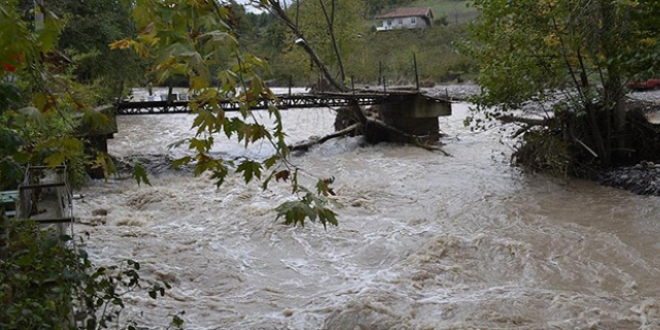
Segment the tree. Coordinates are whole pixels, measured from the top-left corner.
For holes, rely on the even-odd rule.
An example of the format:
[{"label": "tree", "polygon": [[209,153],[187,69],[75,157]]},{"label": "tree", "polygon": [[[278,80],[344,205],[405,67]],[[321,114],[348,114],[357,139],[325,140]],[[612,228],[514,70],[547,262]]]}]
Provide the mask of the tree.
[{"label": "tree", "polygon": [[[296,38],[295,43],[304,49],[311,61],[321,72],[323,76],[333,87],[340,91],[347,91],[348,89],[345,84],[346,78],[346,72],[343,64],[341,48],[342,41],[350,45],[350,37],[356,35],[354,28],[356,19],[360,19],[360,8],[365,8],[362,1],[335,0],[297,1],[288,8],[286,1],[274,0],[267,0],[267,7],[271,13],[280,19]],[[333,74],[327,63],[337,63],[338,75]],[[334,54],[330,57],[321,55],[323,54]],[[332,51],[322,51],[328,48]],[[342,15],[337,13],[341,9]]]},{"label": "tree", "polygon": [[[175,166],[194,163],[196,176],[208,172],[219,188],[231,171],[242,174],[247,184],[256,179],[262,179],[262,189],[267,189],[272,180],[290,181],[293,193],[300,197],[295,201],[287,202],[278,207],[278,218],[283,217],[287,224],[304,225],[306,219],[327,224],[337,225],[336,214],[328,208],[327,197],[333,193],[330,187],[334,179],[317,178],[316,193],[298,184],[300,169],[288,161],[289,151],[275,97],[259,74],[267,70],[267,62],[243,50],[235,33],[236,23],[231,4],[223,5],[214,0],[136,0],[132,11],[139,33],[136,38],[120,40],[112,44],[111,48],[130,49],[154,63],[153,74],[160,83],[176,75],[185,76],[189,79],[190,93],[195,99],[188,104],[196,116],[193,126],[196,131],[195,138],[179,141],[173,145],[187,145],[197,155],[176,160]],[[235,138],[246,146],[258,142],[266,142],[273,146],[274,154],[266,160],[243,159],[236,161],[214,158],[210,152],[217,135]],[[273,128],[269,129],[252,114],[250,107],[264,100],[270,100],[269,113]],[[228,118],[221,106],[221,100],[234,100],[241,104],[240,117]],[[211,86],[214,80],[219,81],[219,86]]]},{"label": "tree", "polygon": [[[479,21],[472,26],[471,53],[481,64],[479,80],[483,92],[478,101],[480,109],[495,117],[511,120],[510,116],[502,117],[508,110],[519,109],[526,102],[534,100],[544,102],[559,92],[564,97],[553,105],[551,119],[532,122],[528,121],[524,131],[543,136],[544,141],[555,139],[568,149],[569,160],[604,168],[623,161],[619,151],[636,147],[629,144],[630,132],[626,132],[626,113],[623,101],[626,94],[626,82],[633,77],[648,75],[658,72],[660,60],[659,43],[660,31],[651,23],[660,13],[660,5],[655,1],[570,0],[566,1],[547,0],[535,1],[475,0],[474,5],[480,13]],[[530,124],[539,124],[545,128],[542,132],[531,130]]]},{"label": "tree", "polygon": [[[72,134],[77,119],[91,124],[103,124],[103,119],[79,96],[80,86],[62,70],[63,58],[56,45],[64,23],[57,15],[43,6],[37,6],[30,15],[24,15],[17,0],[0,1],[0,190],[16,188],[27,164],[56,166],[78,160],[82,157],[83,141]],[[123,296],[149,284],[149,296],[163,295],[168,284],[149,283],[138,276],[139,264],[129,260],[119,266],[95,267],[82,250],[77,249],[69,236],[58,236],[52,232],[40,231],[39,226],[24,219],[12,220],[6,219],[4,210],[0,207],[0,298],[4,308],[0,312],[0,329],[103,329],[122,326],[134,329],[137,323],[123,320],[120,315],[124,307]],[[171,325],[177,328],[183,321],[176,315]],[[32,19],[40,14],[44,21]]]},{"label": "tree", "polygon": [[83,2],[70,0],[55,0],[47,2],[48,7],[52,9],[56,14],[66,20],[66,24],[60,36],[58,48],[64,51],[75,63],[72,72],[79,83],[91,84],[96,82],[104,93],[102,101],[106,102],[119,95],[120,89],[124,86],[132,86],[144,81],[144,74],[147,64],[140,60],[139,56],[110,50],[108,45],[117,40],[133,36],[136,32],[130,16],[129,8],[119,0],[88,0]]}]

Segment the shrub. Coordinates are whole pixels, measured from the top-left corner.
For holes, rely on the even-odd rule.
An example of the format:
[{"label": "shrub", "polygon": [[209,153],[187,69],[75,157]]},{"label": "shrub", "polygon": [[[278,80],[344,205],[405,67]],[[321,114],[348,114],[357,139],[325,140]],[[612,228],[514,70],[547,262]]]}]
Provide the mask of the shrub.
[{"label": "shrub", "polygon": [[[90,260],[84,250],[76,248],[73,238],[67,235],[60,236],[49,230],[40,230],[36,223],[29,221],[14,221],[2,220],[0,231],[0,301],[5,308],[0,309],[0,329],[138,329],[136,320],[122,318],[122,312],[125,308],[123,296],[145,289],[152,298],[164,295],[166,289],[170,288],[168,283],[154,283],[141,279],[139,275],[140,264],[132,260],[126,260],[117,265],[106,267],[96,267]],[[170,326],[180,327],[183,321],[177,314],[172,320]]]}]

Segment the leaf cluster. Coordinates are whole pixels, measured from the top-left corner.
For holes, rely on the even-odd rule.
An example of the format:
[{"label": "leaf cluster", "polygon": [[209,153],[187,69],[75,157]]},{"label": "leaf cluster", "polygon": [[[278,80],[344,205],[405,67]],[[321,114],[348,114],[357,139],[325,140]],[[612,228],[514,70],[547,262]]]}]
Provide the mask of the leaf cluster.
[{"label": "leaf cluster", "polygon": [[[625,140],[626,135],[634,132],[626,132],[626,113],[623,101],[630,81],[660,74],[660,31],[652,23],[660,13],[660,6],[657,1],[639,0],[612,1],[608,0],[543,0],[537,1],[475,0],[474,5],[480,12],[479,20],[471,26],[471,39],[465,48],[480,64],[479,82],[482,88],[482,94],[474,100],[479,111],[491,114],[521,109],[531,101],[543,108],[553,107],[544,115],[557,119],[562,143],[572,148],[556,148],[557,133],[545,125],[543,135],[548,139],[547,143],[529,140],[530,144],[543,155],[548,150],[572,150],[576,161],[585,150],[590,155],[586,162],[595,166],[606,167],[623,160],[617,150],[633,150]],[[562,162],[540,161],[546,164],[557,164]],[[536,155],[536,152],[523,152],[524,155]],[[529,130],[532,126],[526,126],[520,132]]]},{"label": "leaf cluster", "polygon": [[80,136],[85,134],[81,127],[93,129],[107,125],[109,118],[91,108],[96,99],[93,88],[75,81],[75,77],[67,72],[66,56],[58,49],[59,38],[65,26],[65,21],[54,12],[43,6],[31,7],[31,15],[38,13],[44,16],[43,26],[32,23],[32,17],[22,15],[19,1],[7,1],[0,4],[0,92],[0,139],[5,142],[0,149],[0,176],[2,189],[15,189],[22,176],[23,168],[26,164],[56,166],[67,163],[72,171],[75,186],[81,184],[86,178],[84,171],[92,161],[83,154],[85,142]]},{"label": "leaf cluster", "polygon": [[[90,261],[86,252],[75,247],[72,237],[67,235],[59,236],[48,230],[42,230],[33,222],[4,220],[1,227],[0,272],[0,300],[6,308],[0,309],[0,327],[6,329],[137,329],[138,325],[137,321],[123,317],[122,312],[125,307],[124,299],[129,294],[133,295],[145,290],[154,300],[159,296],[164,296],[166,290],[171,288],[167,282],[157,283],[144,280],[139,276],[140,264],[132,260],[126,260],[117,265],[105,267],[97,267]],[[183,321],[177,315],[172,322],[179,327]]]},{"label": "leaf cluster", "polygon": [[[185,145],[196,154],[176,160],[175,166],[194,164],[194,175],[210,174],[210,178],[219,188],[231,172],[241,175],[247,184],[255,180],[263,180],[262,188],[267,190],[272,178],[283,181],[290,179],[294,194],[300,194],[298,201],[310,208],[303,216],[314,220],[318,218],[327,219],[335,214],[326,208],[325,196],[321,194],[312,198],[298,184],[298,168],[288,160],[289,154],[281,116],[277,106],[278,100],[262,79],[261,74],[270,70],[266,61],[242,50],[236,32],[237,24],[232,6],[210,1],[170,0],[166,1],[140,0],[135,2],[132,13],[139,32],[137,37],[113,42],[112,48],[133,49],[136,53],[153,61],[152,74],[160,83],[176,75],[188,77],[190,93],[194,98],[189,105],[196,117],[191,128],[196,131],[195,137],[174,143],[172,147]],[[245,158],[230,160],[214,157],[211,151],[215,141],[224,137],[228,139],[235,139],[246,147],[256,143],[270,144],[275,151],[272,156],[262,160]],[[263,123],[250,111],[251,107],[263,103],[268,105],[268,123]],[[231,101],[240,103],[240,115],[228,116],[222,107],[223,101]],[[294,224],[303,223],[296,208],[277,208],[281,216],[292,216],[296,213]],[[141,171],[135,175],[139,182],[147,176]],[[282,174],[296,172],[291,178]],[[336,220],[326,222],[336,224]]]}]

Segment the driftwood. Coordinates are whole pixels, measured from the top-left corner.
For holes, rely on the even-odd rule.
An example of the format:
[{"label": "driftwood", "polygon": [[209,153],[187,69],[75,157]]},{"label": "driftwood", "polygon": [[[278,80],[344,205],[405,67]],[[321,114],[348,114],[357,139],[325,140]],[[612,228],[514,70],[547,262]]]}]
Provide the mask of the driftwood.
[{"label": "driftwood", "polygon": [[404,137],[406,143],[411,144],[424,149],[431,151],[439,151],[446,156],[450,156],[451,155],[438,146],[430,145],[423,143],[421,139],[425,136],[417,136],[409,134],[385,123],[384,121],[368,118],[367,121],[367,128],[365,131],[370,129],[370,127],[376,126],[380,130],[384,131],[390,134],[399,136]]},{"label": "driftwood", "polygon": [[522,117],[508,115],[505,115],[497,117],[498,120],[504,123],[520,123],[525,124],[529,126],[546,126],[549,124],[550,118],[546,119],[537,119]]},{"label": "driftwood", "polygon": [[548,126],[552,118],[540,119],[536,119],[532,118],[522,117],[507,115],[503,115],[496,118],[503,123],[513,123],[524,124],[525,126],[519,129],[513,134],[513,138],[516,138],[530,130],[532,128],[538,126]]},{"label": "driftwood", "polygon": [[[372,134],[377,136],[386,135],[401,137],[405,142],[430,151],[438,151],[447,156],[451,155],[438,146],[425,144],[422,141],[423,136],[417,136],[409,134],[394,127],[380,120],[368,118],[359,106],[355,105],[350,107],[357,122],[332,134],[327,135],[317,140],[314,140],[290,146],[288,147],[292,151],[307,151],[313,146],[321,144],[331,139],[341,137],[357,135],[356,132],[362,132],[366,135]],[[377,138],[366,138],[376,143]]]},{"label": "driftwood", "polygon": [[324,143],[329,140],[335,138],[347,136],[357,130],[362,126],[360,123],[356,123],[340,131],[338,131],[332,134],[327,135],[317,140],[316,139],[303,143],[296,144],[289,147],[290,151],[307,151],[313,146]]}]

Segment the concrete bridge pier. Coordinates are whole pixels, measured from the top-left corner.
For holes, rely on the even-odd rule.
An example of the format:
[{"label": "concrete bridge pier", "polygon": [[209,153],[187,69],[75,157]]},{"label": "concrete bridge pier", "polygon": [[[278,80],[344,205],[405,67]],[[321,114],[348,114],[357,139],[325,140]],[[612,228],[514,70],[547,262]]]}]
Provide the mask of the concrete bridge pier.
[{"label": "concrete bridge pier", "polygon": [[415,94],[409,98],[406,102],[388,103],[378,105],[379,115],[386,124],[399,130],[409,135],[409,136],[398,134],[380,129],[374,129],[367,128],[366,140],[370,142],[387,142],[404,143],[408,142],[412,136],[417,137],[422,141],[438,141],[440,137],[440,133],[438,117],[452,115],[451,103],[447,101],[434,99],[430,99],[420,94]]}]

